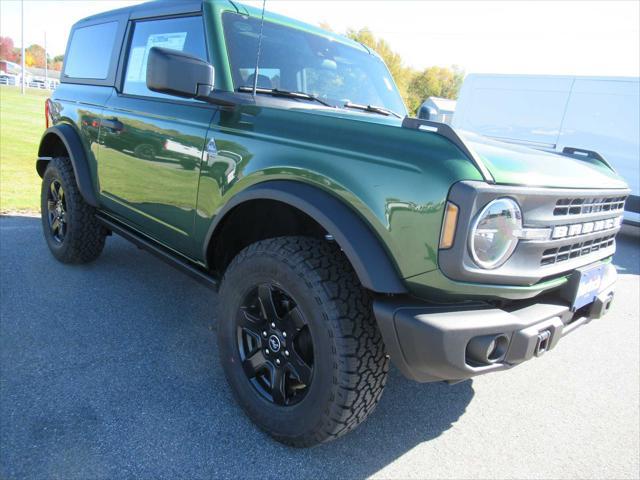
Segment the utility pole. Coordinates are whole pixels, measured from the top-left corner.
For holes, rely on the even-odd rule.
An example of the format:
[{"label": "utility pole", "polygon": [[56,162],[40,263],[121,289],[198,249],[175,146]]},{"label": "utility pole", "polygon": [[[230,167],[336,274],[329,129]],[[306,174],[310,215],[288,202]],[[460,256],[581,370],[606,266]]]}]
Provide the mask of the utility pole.
[{"label": "utility pole", "polygon": [[24,0],[21,0],[21,50],[21,94],[23,94],[24,96],[25,90],[26,71],[25,64],[25,51],[24,28]]},{"label": "utility pole", "polygon": [[49,88],[48,75],[48,68],[47,47],[47,39],[46,30],[44,33],[44,53],[45,73],[45,84],[46,88]]}]

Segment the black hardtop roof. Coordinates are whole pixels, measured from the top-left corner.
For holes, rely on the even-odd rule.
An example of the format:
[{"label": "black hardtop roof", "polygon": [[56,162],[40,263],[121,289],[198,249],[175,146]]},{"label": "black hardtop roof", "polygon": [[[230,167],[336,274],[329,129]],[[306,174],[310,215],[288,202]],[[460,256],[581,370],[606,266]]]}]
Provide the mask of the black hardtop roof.
[{"label": "black hardtop roof", "polygon": [[84,18],[75,23],[74,27],[81,26],[86,23],[87,24],[99,23],[101,21],[106,21],[125,16],[129,18],[143,18],[149,16],[167,15],[197,12],[202,11],[203,0],[156,0],[131,6],[104,12]]}]

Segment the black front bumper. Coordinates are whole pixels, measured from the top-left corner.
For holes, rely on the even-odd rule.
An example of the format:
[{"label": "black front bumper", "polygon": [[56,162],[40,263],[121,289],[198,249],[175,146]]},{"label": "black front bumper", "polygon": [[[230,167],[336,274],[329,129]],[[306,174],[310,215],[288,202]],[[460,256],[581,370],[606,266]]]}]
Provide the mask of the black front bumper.
[{"label": "black front bumper", "polygon": [[[484,304],[475,303],[466,305],[430,305],[406,299],[382,299],[374,301],[374,311],[388,351],[395,366],[408,378],[420,382],[443,381],[459,381],[481,374],[510,368],[554,348],[562,337],[582,325],[607,313],[612,302],[614,293],[615,268],[610,265],[612,281],[601,288],[594,302],[576,312],[572,312],[568,303],[557,296],[541,297],[506,308],[497,308]],[[491,362],[481,362],[470,357],[470,342],[499,335],[504,343],[504,351]]]}]

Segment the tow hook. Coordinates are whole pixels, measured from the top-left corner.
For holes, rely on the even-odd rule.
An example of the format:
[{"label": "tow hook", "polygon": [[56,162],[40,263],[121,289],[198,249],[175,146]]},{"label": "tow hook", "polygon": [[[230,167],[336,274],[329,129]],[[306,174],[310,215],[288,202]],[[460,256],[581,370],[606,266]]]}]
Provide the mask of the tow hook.
[{"label": "tow hook", "polygon": [[537,335],[537,342],[535,350],[535,354],[538,358],[549,349],[551,334],[549,330],[544,330]]}]

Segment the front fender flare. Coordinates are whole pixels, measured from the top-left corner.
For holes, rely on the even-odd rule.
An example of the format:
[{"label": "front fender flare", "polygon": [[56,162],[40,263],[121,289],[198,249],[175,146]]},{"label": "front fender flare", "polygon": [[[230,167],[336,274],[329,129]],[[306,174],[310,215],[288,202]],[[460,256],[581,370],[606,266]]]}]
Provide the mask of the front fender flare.
[{"label": "front fender flare", "polygon": [[71,125],[62,124],[48,128],[43,135],[39,145],[38,158],[36,162],[36,169],[41,178],[43,177],[47,164],[51,159],[52,155],[50,150],[53,141],[61,141],[68,153],[78,187],[79,191],[86,202],[93,207],[98,207],[99,203],[94,190],[93,185],[84,147],[77,133]]},{"label": "front fender flare", "polygon": [[274,180],[256,184],[235,195],[216,216],[209,229],[203,251],[205,258],[209,244],[227,214],[244,202],[261,199],[278,201],[289,205],[303,212],[312,218],[332,235],[350,262],[364,287],[375,292],[394,294],[407,293],[402,278],[382,242],[369,225],[351,208],[338,198],[316,187],[301,182],[281,180]]}]

